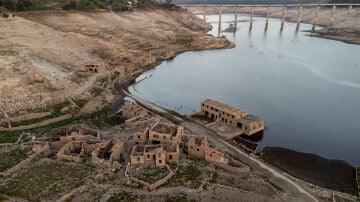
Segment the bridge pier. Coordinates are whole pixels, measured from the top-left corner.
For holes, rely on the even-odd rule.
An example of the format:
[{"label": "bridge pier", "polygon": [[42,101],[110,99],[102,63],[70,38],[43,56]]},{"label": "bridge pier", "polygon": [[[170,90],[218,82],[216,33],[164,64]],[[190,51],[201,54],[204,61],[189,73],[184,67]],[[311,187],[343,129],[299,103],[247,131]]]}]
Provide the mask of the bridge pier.
[{"label": "bridge pier", "polygon": [[221,29],[221,25],[222,21],[221,23],[222,18],[221,20],[222,16],[222,9],[223,8],[219,7],[219,19],[218,32],[220,36]]},{"label": "bridge pier", "polygon": [[266,20],[265,26],[265,30],[267,30],[268,29],[268,25],[270,13],[270,9],[271,8],[267,7]]},{"label": "bridge pier", "polygon": [[204,0],[204,6],[203,15],[203,19],[206,23],[206,17],[207,13],[206,8],[207,10],[206,6],[207,8],[207,0]]},{"label": "bridge pier", "polygon": [[237,28],[237,22],[238,12],[238,8],[236,5],[235,9],[235,13],[234,26],[234,34],[236,32]]},{"label": "bridge pier", "polygon": [[352,5],[350,5],[349,8],[348,13],[348,17],[350,17],[352,13]]},{"label": "bridge pier", "polygon": [[332,9],[329,23],[329,27],[332,27],[333,26],[334,18],[336,17],[334,17],[336,9],[336,5],[333,5],[333,9]]},{"label": "bridge pier", "polygon": [[249,31],[251,31],[252,30],[253,22],[254,10],[254,6],[251,7],[251,11],[250,24]]},{"label": "bridge pier", "polygon": [[316,6],[314,18],[312,30],[314,31],[316,27],[318,16],[319,10],[319,6]]},{"label": "bridge pier", "polygon": [[302,16],[303,5],[302,4],[299,8],[299,10],[297,22],[296,30],[299,30]]},{"label": "bridge pier", "polygon": [[284,27],[284,23],[286,14],[286,6],[283,7],[281,22],[281,28],[280,26],[281,31],[282,31]]}]

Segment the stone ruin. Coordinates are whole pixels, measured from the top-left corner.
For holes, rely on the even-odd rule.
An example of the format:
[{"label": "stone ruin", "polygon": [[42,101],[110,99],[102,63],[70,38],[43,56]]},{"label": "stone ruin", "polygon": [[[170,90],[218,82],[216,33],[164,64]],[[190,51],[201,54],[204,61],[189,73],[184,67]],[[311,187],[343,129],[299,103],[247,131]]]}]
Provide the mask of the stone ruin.
[{"label": "stone ruin", "polygon": [[93,152],[92,153],[92,162],[100,167],[104,167],[111,168],[111,167],[116,168],[120,168],[121,166],[120,162],[124,159],[123,154],[124,156],[124,145],[122,141],[118,140],[110,140],[100,144],[100,146]]},{"label": "stone ruin", "polygon": [[104,63],[92,62],[93,63],[88,63],[84,65],[85,69],[87,72],[98,73],[105,73],[106,71],[106,67]]},{"label": "stone ruin", "polygon": [[226,164],[228,160],[229,159],[225,158],[225,154],[219,151],[214,148],[210,147],[207,140],[204,136],[200,137],[194,137],[189,140],[187,144],[187,149],[188,155],[194,158],[200,159],[204,160],[208,162],[214,162]]},{"label": "stone ruin", "polygon": [[111,64],[115,66],[122,66],[124,69],[126,75],[133,76],[128,74],[134,74],[138,73],[135,70],[140,67],[144,67],[150,64],[155,63],[156,59],[151,53],[143,51],[131,51],[125,52],[121,54],[112,59]]},{"label": "stone ruin", "polygon": [[83,157],[86,155],[90,155],[95,149],[99,147],[101,143],[97,141],[91,141],[87,140],[85,141],[73,141],[68,143],[64,145],[56,155],[58,159],[63,160],[78,162],[81,162]]}]

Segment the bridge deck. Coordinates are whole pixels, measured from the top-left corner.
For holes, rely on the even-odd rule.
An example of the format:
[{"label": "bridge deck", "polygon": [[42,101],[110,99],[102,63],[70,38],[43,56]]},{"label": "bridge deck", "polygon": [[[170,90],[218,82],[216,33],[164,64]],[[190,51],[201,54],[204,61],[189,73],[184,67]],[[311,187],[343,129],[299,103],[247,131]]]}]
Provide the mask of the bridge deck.
[{"label": "bridge deck", "polygon": [[290,7],[299,7],[301,6],[306,7],[325,6],[354,6],[360,6],[360,3],[340,3],[338,4],[177,4],[178,6],[187,7],[230,7],[285,7],[283,6]]}]

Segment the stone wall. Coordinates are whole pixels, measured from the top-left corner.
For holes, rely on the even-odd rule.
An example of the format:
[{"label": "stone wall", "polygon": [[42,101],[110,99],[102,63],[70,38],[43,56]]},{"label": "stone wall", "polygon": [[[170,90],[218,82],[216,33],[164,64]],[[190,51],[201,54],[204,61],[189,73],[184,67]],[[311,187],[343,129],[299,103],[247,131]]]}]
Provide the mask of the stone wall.
[{"label": "stone wall", "polygon": [[128,171],[131,167],[130,163],[129,163],[125,171],[125,176],[126,176],[131,180],[134,182],[135,182],[144,186],[150,190],[153,190],[157,188],[165,183],[177,172],[178,168],[178,166],[175,170],[171,170],[168,165],[165,164],[165,165],[169,171],[170,171],[168,175],[161,179],[157,181],[152,184],[150,184],[144,181],[131,176],[129,176]]},{"label": "stone wall", "polygon": [[75,134],[67,136],[60,137],[60,140],[58,141],[53,141],[49,143],[50,147],[50,149],[57,150],[59,150],[64,147],[67,143],[75,141],[79,141],[94,140],[94,141],[97,140],[96,137],[89,135],[82,135],[75,133]]},{"label": "stone wall", "polygon": [[151,114],[147,111],[147,110],[140,106],[132,103],[133,104],[128,104],[123,107],[122,112],[124,117],[131,118],[139,116],[146,116]]},{"label": "stone wall", "polygon": [[[58,159],[63,160],[78,162],[81,162],[82,160],[80,156],[81,150],[82,150],[83,142],[70,142],[66,144],[65,144],[56,155]],[[72,155],[70,154],[76,152],[77,150],[79,151],[78,154],[78,156]]]},{"label": "stone wall", "polygon": [[[92,159],[92,163],[100,167],[110,168],[113,167],[118,167],[117,163],[121,160],[123,154],[124,148],[124,147],[123,143],[119,140],[108,140],[110,141],[103,142],[100,144],[98,148],[91,153]],[[104,149],[105,150],[110,153],[109,159],[106,159],[101,157],[101,153]]]},{"label": "stone wall", "polygon": [[131,164],[135,164],[133,165],[140,164],[144,164],[145,162],[144,156],[131,156],[130,158]]},{"label": "stone wall", "polygon": [[216,162],[211,162],[211,163],[220,168],[223,169],[228,172],[236,174],[247,173],[249,173],[251,171],[249,167],[234,167],[227,164]]},{"label": "stone wall", "polygon": [[204,150],[200,145],[192,144],[193,145],[188,145],[187,149],[188,155],[196,159],[205,159],[205,154]]},{"label": "stone wall", "polygon": [[6,128],[0,127],[0,132],[12,131],[16,131],[23,130],[31,129],[39,127],[41,127],[54,123],[62,121],[67,119],[72,118],[72,115],[68,114],[62,116],[50,119],[37,123],[29,125],[16,127],[10,128]]},{"label": "stone wall", "polygon": [[177,172],[178,168],[178,167],[173,171],[167,166],[169,165],[165,165],[168,169],[171,172],[168,175],[154,183],[149,186],[149,189],[152,190],[153,190],[160,186],[164,184]]},{"label": "stone wall", "polygon": [[134,134],[133,135],[132,142],[135,144],[142,144],[146,143],[148,139],[149,130],[148,128],[143,132],[137,132]]},{"label": "stone wall", "polygon": [[0,123],[9,122],[15,122],[27,120],[39,118],[45,117],[51,115],[51,112],[40,112],[38,113],[31,113],[17,116],[6,118],[0,119]]},{"label": "stone wall", "polygon": [[0,173],[0,176],[6,177],[12,174],[13,173],[18,171],[32,161],[43,155],[47,155],[51,153],[50,151],[49,144],[47,144],[45,145],[35,153],[30,156],[13,167],[2,173]]},{"label": "stone wall", "polygon": [[159,121],[160,120],[159,118],[151,117],[144,117],[139,116],[126,120],[125,121],[125,126],[128,127],[132,128],[139,127],[147,127]]}]

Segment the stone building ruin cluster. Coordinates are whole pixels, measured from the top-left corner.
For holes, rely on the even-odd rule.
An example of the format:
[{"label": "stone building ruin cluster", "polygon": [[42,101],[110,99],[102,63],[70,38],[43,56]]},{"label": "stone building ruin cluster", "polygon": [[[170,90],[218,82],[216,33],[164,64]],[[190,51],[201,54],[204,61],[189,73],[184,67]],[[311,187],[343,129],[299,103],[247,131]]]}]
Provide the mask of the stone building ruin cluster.
[{"label": "stone building ruin cluster", "polygon": [[[76,162],[77,163],[88,162],[105,171],[112,171],[119,170],[126,166],[125,175],[131,181],[142,184],[150,189],[154,189],[169,180],[177,171],[182,158],[186,156],[211,163],[224,169],[236,172],[250,172],[247,170],[242,170],[228,165],[228,156],[210,145],[204,136],[185,134],[185,130],[183,126],[174,124],[164,119],[158,117],[142,107],[134,103],[123,106],[121,111],[123,116],[128,120],[132,120],[137,119],[131,124],[125,122],[121,125],[122,129],[132,131],[137,128],[136,132],[131,132],[127,135],[128,139],[123,139],[113,136],[108,136],[108,131],[102,131],[93,129],[85,125],[79,124],[51,130],[46,136],[38,137],[33,137],[31,143],[33,145],[32,150],[37,154],[27,159],[9,172],[14,172],[13,170],[19,169],[38,155],[45,153],[56,153],[55,157],[59,160]],[[170,173],[155,183],[150,184],[128,174],[133,169],[139,167],[145,168],[148,166],[161,167],[165,167]],[[143,124],[136,124],[137,121]]]},{"label": "stone building ruin cluster", "polygon": [[111,64],[116,67],[115,68],[113,73],[116,75],[121,75],[122,73],[127,76],[132,76],[139,73],[141,70],[137,68],[139,68],[144,67],[151,64],[155,63],[156,59],[150,52],[140,51],[129,51],[119,55],[112,59]]}]

